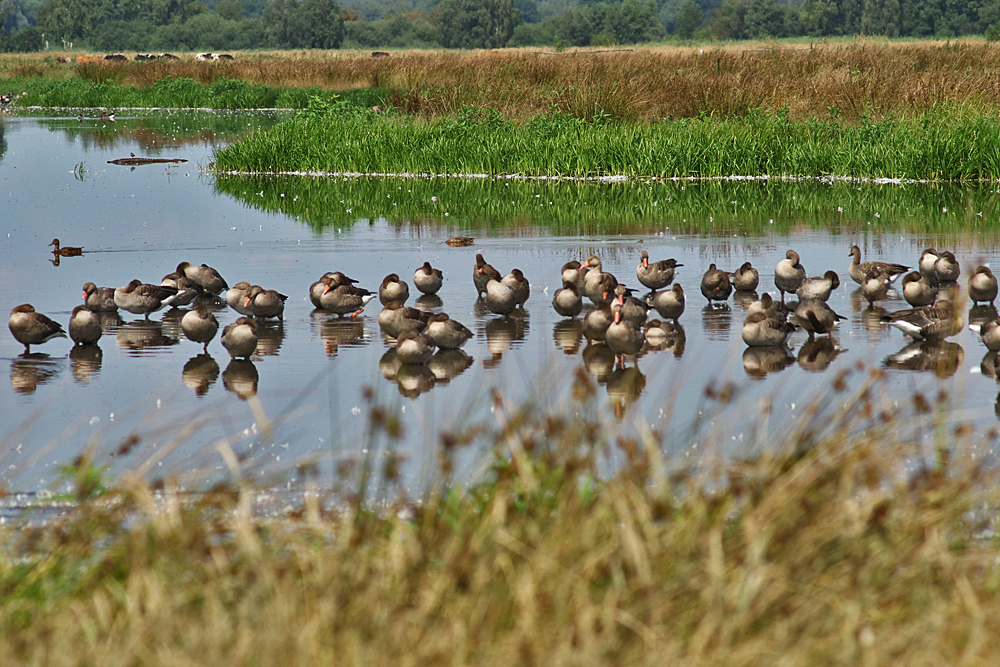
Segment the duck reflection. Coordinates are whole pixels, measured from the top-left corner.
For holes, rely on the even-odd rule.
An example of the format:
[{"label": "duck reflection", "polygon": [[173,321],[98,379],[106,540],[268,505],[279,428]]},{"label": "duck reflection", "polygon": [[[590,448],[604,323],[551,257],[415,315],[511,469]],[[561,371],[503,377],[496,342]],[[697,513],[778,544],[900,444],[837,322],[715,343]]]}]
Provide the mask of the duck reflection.
[{"label": "duck reflection", "polygon": [[312,314],[312,325],[314,330],[318,330],[318,335],[324,342],[327,356],[335,356],[341,347],[361,346],[365,341],[365,324],[363,320],[335,318],[329,317],[329,312],[316,309]]},{"label": "duck reflection", "polygon": [[917,341],[907,345],[898,352],[885,358],[884,365],[889,368],[917,371],[933,371],[938,378],[945,378],[953,376],[964,359],[964,349],[956,343],[945,341],[936,342],[926,341]]},{"label": "duck reflection", "polygon": [[183,384],[194,391],[198,397],[206,394],[210,387],[218,378],[220,371],[218,363],[210,355],[203,353],[188,360],[183,367],[182,378]]},{"label": "duck reflection", "polygon": [[436,294],[425,294],[416,299],[415,304],[416,307],[422,310],[436,312],[443,307],[443,300]]},{"label": "duck reflection", "polygon": [[557,322],[553,328],[553,340],[557,348],[561,350],[568,355],[574,355],[579,352],[583,336],[583,324],[581,320],[575,318],[573,319],[563,319]]},{"label": "duck reflection", "polygon": [[605,343],[595,342],[590,342],[584,349],[582,355],[585,369],[601,383],[607,382],[613,372],[615,365],[615,356],[613,352]]},{"label": "duck reflection", "polygon": [[483,328],[487,341],[487,348],[491,355],[491,359],[485,359],[482,364],[487,368],[494,368],[500,363],[503,353],[509,350],[516,344],[524,340],[529,330],[529,315],[527,311],[518,310],[505,317],[495,317],[485,322]]},{"label": "duck reflection", "polygon": [[102,312],[96,313],[98,316],[101,323],[102,329],[105,333],[112,332],[124,322],[117,311],[111,311],[109,312]]},{"label": "duck reflection", "polygon": [[96,344],[75,345],[69,352],[71,374],[75,381],[82,384],[87,384],[101,370],[103,355],[103,350]]},{"label": "duck reflection", "polygon": [[433,388],[436,382],[436,377],[427,364],[402,364],[397,371],[395,378],[400,394],[408,398],[416,398],[422,393],[428,391]]},{"label": "duck reflection", "polygon": [[618,366],[611,372],[606,384],[608,394],[614,405],[615,414],[616,418],[621,419],[626,415],[628,405],[636,401],[646,386],[646,376],[635,366],[625,368]]},{"label": "duck reflection", "polygon": [[682,357],[686,344],[686,334],[682,325],[673,321],[663,322],[655,318],[645,324],[645,350],[672,350],[676,358]]},{"label": "duck reflection", "polygon": [[439,350],[432,356],[427,365],[433,374],[437,382],[443,384],[448,382],[462,373],[472,365],[474,359],[463,350]]},{"label": "duck reflection", "polygon": [[996,367],[998,356],[998,352],[994,351],[988,351],[983,358],[980,365],[980,369],[983,376],[992,379],[997,380],[998,376]]},{"label": "duck reflection", "polygon": [[995,319],[999,316],[996,307],[992,304],[985,304],[971,307],[969,313],[969,322],[970,326],[975,326],[980,327],[987,322]]},{"label": "duck reflection", "polygon": [[867,337],[869,342],[875,342],[883,338],[888,331],[888,327],[882,319],[888,314],[887,310],[881,306],[867,306],[860,312],[860,327],[868,333]]},{"label": "duck reflection", "polygon": [[809,340],[803,344],[798,353],[798,363],[804,370],[812,372],[820,372],[826,370],[837,356],[844,350],[828,336],[821,336]]},{"label": "duck reflection", "polygon": [[164,335],[174,339],[179,339],[182,337],[180,324],[183,317],[188,311],[188,309],[172,308],[164,313],[160,319],[162,326],[162,330]]},{"label": "duck reflection", "polygon": [[10,372],[11,384],[14,391],[18,393],[33,393],[39,385],[44,384],[54,379],[60,371],[60,366],[50,355],[43,353],[24,353],[12,360]]},{"label": "duck reflection", "polygon": [[752,303],[759,300],[758,292],[754,291],[737,290],[733,293],[732,297],[734,304],[738,305],[743,311],[746,311]]},{"label": "duck reflection", "polygon": [[225,389],[235,394],[240,398],[244,400],[256,395],[258,390],[259,374],[253,362],[249,360],[233,358],[222,373],[222,379]]},{"label": "duck reflection", "polygon": [[709,340],[728,341],[731,327],[731,310],[727,302],[720,305],[707,305],[702,310],[702,320],[703,330]]},{"label": "duck reflection", "polygon": [[131,355],[140,355],[154,353],[160,349],[178,344],[180,339],[164,334],[162,322],[151,320],[137,320],[119,325],[115,330],[116,346],[125,350]]},{"label": "duck reflection", "polygon": [[286,336],[283,320],[271,321],[256,319],[256,331],[258,340],[255,352],[256,356],[276,356]]},{"label": "duck reflection", "polygon": [[794,363],[796,359],[791,353],[788,348],[783,346],[776,346],[747,347],[743,354],[742,359],[745,372],[749,377],[759,379],[764,377],[769,373],[779,372]]}]

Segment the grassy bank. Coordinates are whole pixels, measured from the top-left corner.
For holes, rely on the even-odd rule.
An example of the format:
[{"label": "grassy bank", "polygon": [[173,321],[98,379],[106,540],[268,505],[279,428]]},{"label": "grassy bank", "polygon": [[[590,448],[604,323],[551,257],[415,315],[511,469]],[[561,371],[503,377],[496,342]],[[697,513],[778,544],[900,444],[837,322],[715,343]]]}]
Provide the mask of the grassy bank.
[{"label": "grassy bank", "polygon": [[[878,372],[851,393],[839,377],[832,387],[835,417],[805,418],[794,430],[769,436],[754,461],[718,460],[708,455],[718,443],[704,442],[701,462],[663,460],[664,435],[651,432],[642,440],[619,439],[604,423],[592,380],[580,372],[575,401],[549,413],[515,407],[495,395],[496,423],[441,437],[439,483],[418,499],[404,493],[395,456],[373,458],[350,471],[344,496],[306,496],[278,519],[258,516],[252,487],[219,488],[198,496],[181,495],[168,482],[157,492],[138,482],[124,482],[109,493],[96,494],[91,462],[82,461],[76,473],[79,505],[61,517],[3,529],[5,549],[0,553],[0,656],[6,664],[405,664],[674,664],[698,665],[821,664],[996,664],[994,638],[1000,630],[1000,553],[995,524],[1000,498],[994,472],[972,453],[989,451],[997,437],[950,421],[947,396],[914,396],[912,404],[891,410],[879,402]],[[496,462],[482,481],[462,491],[448,484],[448,460],[467,445],[492,447]],[[391,445],[397,426],[381,407],[369,405],[372,436]],[[364,489],[383,488],[381,509],[372,512]],[[310,488],[311,470],[305,467],[294,489]],[[618,472],[601,474],[613,460]]]},{"label": "grassy bank", "polygon": [[992,180],[1000,177],[1000,119],[944,107],[919,117],[847,124],[834,117],[793,123],[783,112],[770,116],[756,111],[743,119],[725,120],[702,118],[644,124],[618,124],[599,115],[588,122],[554,110],[521,123],[507,120],[498,111],[467,108],[456,116],[425,123],[402,115],[376,116],[370,113],[309,114],[247,138],[215,154],[216,170],[245,172],[318,171],[327,172],[548,175],[582,177],[609,176],[660,177],[793,176],[831,176],[959,181]]},{"label": "grassy bank", "polygon": [[319,232],[330,227],[347,227],[361,220],[383,219],[408,226],[440,225],[481,234],[493,228],[500,235],[511,235],[515,226],[522,226],[527,234],[553,234],[575,236],[602,234],[708,233],[725,238],[733,235],[786,233],[802,226],[848,234],[895,230],[918,234],[947,233],[957,241],[981,242],[982,233],[994,233],[1000,216],[996,188],[968,184],[904,185],[762,181],[686,181],[603,183],[564,181],[526,181],[502,179],[330,178],[217,175],[215,189],[244,202],[248,207],[289,216]]}]

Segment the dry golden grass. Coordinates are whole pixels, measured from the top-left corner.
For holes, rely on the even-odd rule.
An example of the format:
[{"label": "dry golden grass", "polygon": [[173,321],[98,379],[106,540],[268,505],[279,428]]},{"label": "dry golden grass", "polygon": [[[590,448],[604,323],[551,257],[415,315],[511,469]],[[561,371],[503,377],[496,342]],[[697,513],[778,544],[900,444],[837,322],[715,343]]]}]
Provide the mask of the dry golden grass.
[{"label": "dry golden grass", "polygon": [[807,42],[745,43],[696,47],[652,47],[609,53],[564,52],[547,56],[528,49],[485,51],[400,51],[387,58],[372,58],[369,52],[314,51],[239,53],[233,62],[198,62],[188,53],[182,61],[64,64],[36,55],[0,58],[0,75],[81,76],[89,80],[108,80],[145,87],[165,76],[188,77],[207,84],[223,76],[276,87],[319,86],[326,89],[388,88],[394,92],[392,103],[408,112],[432,116],[451,113],[465,105],[496,108],[511,118],[525,118],[554,106],[583,118],[602,112],[621,119],[642,121],[696,116],[703,113],[724,117],[740,116],[755,108],[770,112],[786,106],[792,119],[827,116],[832,108],[846,121],[919,113],[942,105],[991,112],[1000,111],[1000,45],[974,40],[947,42],[896,42],[872,39]]}]

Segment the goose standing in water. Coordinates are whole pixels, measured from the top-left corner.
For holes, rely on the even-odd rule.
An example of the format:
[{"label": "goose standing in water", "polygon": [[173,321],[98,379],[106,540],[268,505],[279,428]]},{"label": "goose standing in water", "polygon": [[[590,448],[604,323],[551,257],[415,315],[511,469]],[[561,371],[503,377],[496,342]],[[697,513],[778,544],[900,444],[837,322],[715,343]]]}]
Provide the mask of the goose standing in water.
[{"label": "goose standing in water", "polygon": [[[217,333],[219,326],[218,320],[203,304],[199,304],[185,314],[181,320],[180,326],[185,336],[190,340],[204,345],[204,352],[207,353],[207,346]],[[255,340],[253,348],[257,346]]]},{"label": "goose standing in water", "polygon": [[385,305],[378,317],[378,322],[381,330],[388,336],[392,338],[398,338],[401,333],[407,330],[423,331],[426,327],[431,314],[419,309],[405,306],[402,301],[392,301]]},{"label": "goose standing in water", "polygon": [[378,294],[380,302],[383,306],[392,301],[399,301],[405,303],[409,296],[409,289],[407,283],[399,279],[398,274],[392,273],[384,278],[380,286]]},{"label": "goose standing in water", "polygon": [[861,291],[863,296],[869,303],[870,307],[873,307],[875,302],[886,298],[890,284],[889,276],[874,269],[865,274],[865,278],[861,285]]},{"label": "goose standing in water", "polygon": [[948,251],[943,251],[934,265],[934,270],[937,276],[938,281],[944,283],[950,283],[957,282],[961,271],[960,266],[952,252]]},{"label": "goose standing in water", "polygon": [[685,307],[685,297],[683,289],[680,284],[674,284],[670,290],[661,291],[656,293],[653,297],[652,304],[661,317],[677,321],[684,311]]},{"label": "goose standing in water", "polygon": [[[327,272],[317,281],[311,284],[309,290],[310,300],[316,308],[323,308],[321,302],[323,294],[327,291],[327,287],[333,289],[343,284],[352,285],[359,281],[348,277],[340,271],[335,272]],[[240,283],[241,285],[247,283]],[[227,295],[227,302],[229,300]]]},{"label": "goose standing in water", "polygon": [[563,287],[555,291],[552,304],[557,313],[563,317],[571,317],[575,318],[582,310],[583,303],[578,290],[576,284],[572,282],[564,281]]},{"label": "goose standing in water", "polygon": [[120,308],[134,314],[142,314],[146,320],[151,312],[155,312],[172,304],[178,293],[177,288],[145,284],[134,278],[128,285],[116,289],[114,294],[115,304]]},{"label": "goose standing in water", "polygon": [[488,309],[495,314],[506,316],[513,312],[516,306],[516,299],[513,290],[499,281],[491,278],[487,284],[486,293],[486,304]]},{"label": "goose standing in water", "polygon": [[789,249],[786,253],[786,259],[779,261],[775,269],[774,281],[781,294],[781,302],[784,303],[785,292],[795,293],[806,276],[806,272],[800,262],[800,257],[796,251]]},{"label": "goose standing in water", "polygon": [[265,290],[260,286],[254,285],[246,293],[243,304],[244,308],[249,307],[254,317],[259,318],[274,318],[283,319],[283,311],[285,302],[288,297],[274,290]]},{"label": "goose standing in water", "polygon": [[207,293],[214,296],[220,294],[223,290],[227,290],[229,286],[216,269],[203,264],[199,266],[194,266],[190,263],[185,261],[177,265],[176,272],[192,280],[199,285]]},{"label": "goose standing in water", "polygon": [[477,290],[477,298],[481,297],[487,290],[488,283],[492,280],[501,281],[502,277],[498,270],[487,263],[481,253],[477,253],[473,276],[474,283]]},{"label": "goose standing in water", "polygon": [[25,347],[25,354],[30,353],[30,345],[39,345],[57,337],[65,338],[66,334],[62,326],[41,313],[37,313],[31,304],[22,304],[12,309],[9,321],[9,329],[15,339]]},{"label": "goose standing in water", "polygon": [[980,302],[993,303],[998,294],[998,282],[992,273],[989,267],[983,266],[979,266],[974,274],[970,277],[968,286],[970,299],[976,306]]},{"label": "goose standing in water", "polygon": [[897,277],[909,270],[908,266],[896,263],[890,263],[878,261],[873,261],[861,262],[861,251],[858,245],[853,245],[849,254],[853,258],[849,268],[849,275],[856,283],[862,284],[865,274],[874,271],[887,275],[889,278],[890,282],[894,282]]},{"label": "goose standing in water", "polygon": [[461,348],[472,336],[472,332],[464,325],[452,319],[446,313],[438,313],[433,315],[428,319],[425,334],[431,343],[442,350],[453,350]]},{"label": "goose standing in water", "polygon": [[919,307],[931,305],[934,301],[938,293],[938,284],[935,276],[927,277],[916,271],[912,271],[902,277],[902,285],[904,298],[908,304],[914,307]]},{"label": "goose standing in water", "polygon": [[994,352],[1000,351],[1000,318],[996,318],[979,325],[971,324],[969,329],[979,334],[984,344],[989,351]]},{"label": "goose standing in water", "polygon": [[341,284],[336,287],[326,286],[324,293],[321,298],[321,308],[341,316],[351,313],[352,320],[363,312],[366,304],[377,297],[366,289],[347,284]]},{"label": "goose standing in water", "polygon": [[718,269],[713,262],[703,276],[701,283],[701,293],[708,299],[710,306],[713,301],[726,301],[729,297],[732,291],[732,285],[728,273]]},{"label": "goose standing in water", "polygon": [[524,277],[523,272],[519,269],[515,268],[506,276],[500,282],[509,288],[513,292],[516,305],[523,309],[524,304],[530,295],[530,286],[528,280]]},{"label": "goose standing in water", "polygon": [[827,301],[832,291],[840,286],[839,274],[831,270],[826,272],[823,276],[819,277],[806,278],[800,284],[796,292],[797,296],[801,299],[811,299],[823,301]]},{"label": "goose standing in water", "polygon": [[675,268],[683,265],[678,263],[673,258],[650,263],[648,251],[642,250],[640,257],[640,262],[636,270],[637,277],[640,283],[652,291],[665,288],[671,284],[674,278]]},{"label": "goose standing in water", "polygon": [[258,340],[257,331],[257,326],[253,319],[248,317],[240,317],[234,322],[226,326],[223,330],[221,341],[223,345],[233,358],[242,357],[248,360],[251,355],[255,352]]},{"label": "goose standing in water", "polygon": [[607,330],[613,320],[613,316],[609,303],[600,303],[597,307],[586,314],[583,323],[583,333],[586,338],[591,341],[604,341]]},{"label": "goose standing in water", "polygon": [[67,257],[72,256],[81,256],[83,253],[83,247],[60,247],[60,242],[58,239],[54,239],[48,246],[54,246],[53,253],[58,256],[63,256]]},{"label": "goose standing in water", "polygon": [[69,325],[69,335],[76,345],[90,344],[98,342],[103,334],[103,330],[99,316],[93,312],[85,305],[78,305],[73,309]]},{"label": "goose standing in water", "polygon": [[788,337],[794,330],[794,326],[786,320],[770,317],[763,312],[755,312],[745,319],[741,335],[745,343],[750,347],[775,347],[784,345]]},{"label": "goose standing in water", "polygon": [[940,256],[934,248],[927,248],[922,253],[918,265],[920,273],[926,277],[937,278],[937,274],[935,270],[935,265]]},{"label": "goose standing in water", "polygon": [[425,335],[413,329],[409,329],[400,333],[396,341],[396,353],[399,360],[404,364],[422,365],[427,364],[434,352],[434,347]]},{"label": "goose standing in water", "polygon": [[615,296],[614,301],[621,307],[622,318],[628,321],[641,326],[646,322],[649,306],[646,302],[628,294],[629,290],[623,285],[619,284],[615,288],[614,292]]},{"label": "goose standing in water", "polygon": [[634,357],[639,354],[645,342],[644,332],[642,328],[634,323],[623,319],[620,305],[615,302],[612,306],[612,321],[605,333],[605,342],[611,350],[620,360],[620,365],[624,368],[626,356]]},{"label": "goose standing in water", "polygon": [[611,285],[608,293],[613,293],[613,289],[618,283],[617,279],[610,273],[603,272],[602,267],[602,263],[599,257],[595,255],[591,255],[581,266],[589,269],[584,278],[584,284],[583,295],[589,298],[596,304],[605,299],[604,295],[606,282],[605,277],[610,276]]},{"label": "goose standing in water", "polygon": [[252,317],[253,313],[252,309],[246,301],[246,297],[252,286],[248,281],[241,281],[227,290],[225,299],[228,305],[240,314],[244,316]]},{"label": "goose standing in water", "polygon": [[765,293],[760,299],[750,304],[747,310],[747,317],[756,313],[763,313],[768,317],[773,319],[786,320],[792,313],[786,304],[779,302],[775,302],[770,293]]},{"label": "goose standing in water", "polygon": [[83,299],[86,306],[93,312],[115,312],[119,309],[114,300],[114,288],[105,287],[99,288],[92,282],[88,282],[83,285]]},{"label": "goose standing in water", "polygon": [[172,287],[178,290],[177,298],[170,305],[175,308],[191,304],[203,291],[199,285],[181,274],[175,272],[164,276],[160,284],[165,287]]},{"label": "goose standing in water", "polygon": [[440,269],[433,268],[429,262],[426,262],[414,272],[414,284],[421,293],[426,294],[435,294],[439,291],[443,284],[443,274]]},{"label": "goose standing in water", "polygon": [[742,264],[733,274],[732,280],[734,288],[738,291],[751,292],[755,291],[759,284],[759,273],[748,260]]},{"label": "goose standing in water", "polygon": [[578,293],[582,293],[581,291],[584,285],[585,274],[589,271],[579,261],[573,260],[563,265],[561,270],[563,283],[572,283],[577,289]]},{"label": "goose standing in water", "polygon": [[825,301],[812,299],[801,301],[794,313],[794,322],[808,333],[810,340],[817,334],[832,334],[838,322],[846,318],[833,311]]},{"label": "goose standing in water", "polygon": [[916,340],[939,341],[957,333],[962,329],[962,316],[955,311],[952,301],[941,300],[930,306],[921,307],[885,314],[881,319],[900,330],[906,335]]}]

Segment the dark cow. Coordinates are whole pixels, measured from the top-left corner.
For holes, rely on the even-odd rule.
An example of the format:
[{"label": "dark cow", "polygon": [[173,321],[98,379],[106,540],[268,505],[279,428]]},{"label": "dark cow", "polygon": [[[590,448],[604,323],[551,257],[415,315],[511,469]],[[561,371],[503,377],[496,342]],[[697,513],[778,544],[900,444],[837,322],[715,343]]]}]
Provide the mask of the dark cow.
[{"label": "dark cow", "polygon": [[383,57],[388,57],[391,55],[387,52],[383,51],[374,51],[371,55],[376,58]]},{"label": "dark cow", "polygon": [[104,56],[104,60],[109,61],[126,61],[129,59],[122,54],[108,54]]}]

